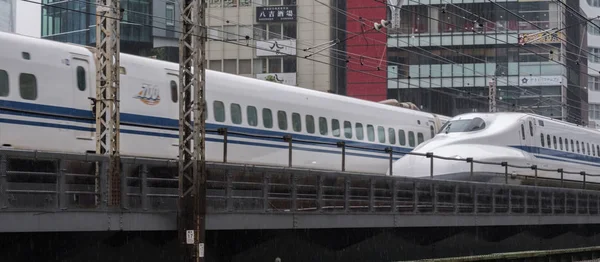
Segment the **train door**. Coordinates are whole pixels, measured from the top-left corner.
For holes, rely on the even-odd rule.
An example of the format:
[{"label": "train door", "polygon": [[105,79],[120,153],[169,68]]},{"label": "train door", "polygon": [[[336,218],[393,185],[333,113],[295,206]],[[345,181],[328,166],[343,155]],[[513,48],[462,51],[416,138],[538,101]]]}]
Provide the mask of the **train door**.
[{"label": "train door", "polygon": [[[72,107],[78,110],[76,112],[82,112],[80,110],[91,112],[88,114],[82,114],[87,121],[85,121],[85,128],[79,129],[74,131],[75,139],[78,141],[93,141],[95,133],[95,122],[92,102],[89,97],[95,97],[95,83],[94,79],[95,73],[90,70],[89,62],[89,58],[85,56],[74,56],[71,61],[72,77],[71,76],[72,82],[71,86],[72,94]],[[95,150],[95,146],[92,142],[92,146],[88,150]]]},{"label": "train door", "polygon": [[[179,83],[179,79],[177,71],[167,69],[166,75],[167,83],[166,83],[169,89],[168,92],[170,100],[169,113],[169,118],[174,119],[179,119],[179,88],[180,90]],[[173,138],[169,141],[172,147],[177,147],[178,149],[179,143],[178,145],[179,137]]]},{"label": "train door", "polygon": [[[521,119],[519,129],[519,138],[522,149],[527,152],[532,153],[533,148],[535,148],[535,138],[536,130],[535,119],[530,117],[526,117]],[[526,165],[530,165],[530,159],[528,156]]]}]

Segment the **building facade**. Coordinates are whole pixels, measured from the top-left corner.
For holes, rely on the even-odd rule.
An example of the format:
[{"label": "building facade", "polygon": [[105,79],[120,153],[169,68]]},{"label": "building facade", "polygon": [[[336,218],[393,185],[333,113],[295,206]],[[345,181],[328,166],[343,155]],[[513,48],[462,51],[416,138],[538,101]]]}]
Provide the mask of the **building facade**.
[{"label": "building facade", "polygon": [[[600,28],[596,27],[600,25],[600,20],[595,20],[588,24],[587,32],[588,42],[588,67],[587,72],[589,75],[588,81],[589,101],[589,119],[590,125],[600,130]],[[587,17],[596,17],[600,16],[600,0],[580,0],[581,8],[585,13]]]},{"label": "building facade", "polygon": [[0,31],[13,33],[16,32],[16,0],[0,0]]},{"label": "building facade", "polygon": [[[168,48],[178,48],[178,36],[176,32],[180,26],[175,21],[180,12],[176,1],[127,0],[122,0],[120,3],[123,10],[120,32],[121,52],[137,55],[152,56],[165,60],[176,62],[177,55],[172,55],[173,51]],[[65,1],[53,0],[42,0],[41,37],[52,40],[94,46],[96,42],[96,6],[93,1],[69,0]]]},{"label": "building facade", "polygon": [[334,6],[326,6],[314,1],[276,0],[209,0],[207,22],[209,26],[207,52],[208,68],[214,70],[306,88],[339,93],[343,93],[344,81],[340,81],[343,70],[336,66],[339,62],[332,54],[332,48],[316,54],[311,50],[318,50],[327,45],[334,37],[338,37],[338,30],[332,30],[332,26],[339,22],[332,15]]},{"label": "building facade", "polygon": [[[587,49],[587,40],[583,24],[575,17],[568,14],[565,7],[554,1],[488,1],[480,0],[468,1],[414,0],[406,1],[398,13],[392,11],[397,1],[387,0],[385,4],[378,1],[354,1],[356,6],[371,6],[371,16],[364,15],[377,22],[382,15],[393,23],[387,31],[386,69],[381,74],[387,78],[385,85],[378,80],[373,83],[360,83],[360,72],[348,72],[348,94],[357,97],[371,97],[375,100],[382,100],[381,89],[386,90],[386,97],[414,103],[423,110],[451,116],[472,111],[485,112],[489,110],[489,88],[491,79],[496,87],[496,109],[500,111],[514,111],[531,112],[576,123],[587,123],[587,59],[577,57],[581,47]],[[371,48],[382,34],[367,38],[370,44],[368,57],[379,59],[383,55]],[[362,40],[357,39],[347,44],[349,51]],[[570,6],[579,11],[579,3],[568,1]],[[551,31],[552,28],[563,28],[569,24],[569,30]]]}]

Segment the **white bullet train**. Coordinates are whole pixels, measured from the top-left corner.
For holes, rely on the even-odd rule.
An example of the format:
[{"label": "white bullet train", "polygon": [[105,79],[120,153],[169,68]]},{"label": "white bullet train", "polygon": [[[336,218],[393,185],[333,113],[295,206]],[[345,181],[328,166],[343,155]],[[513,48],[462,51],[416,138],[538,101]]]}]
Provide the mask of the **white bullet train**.
[{"label": "white bullet train", "polygon": [[[431,152],[435,155],[462,160],[458,161],[434,159],[433,174],[435,179],[460,180],[475,180],[485,182],[504,182],[505,167],[494,165],[473,164],[474,175],[470,176],[470,165],[465,159],[471,156],[474,160],[500,163],[506,161],[510,165],[528,166],[535,165],[539,168],[550,169],[555,171],[546,171],[538,170],[538,181],[544,180],[537,185],[558,185],[560,177],[559,169],[566,171],[600,175],[600,131],[533,114],[507,112],[505,113],[470,113],[457,116],[448,121],[434,138],[418,146],[412,152],[424,154]],[[412,155],[406,155],[393,164],[393,175],[416,177],[429,177],[431,164],[429,158]],[[508,167],[511,183],[516,184],[533,184],[535,170]],[[573,181],[574,186],[582,188],[583,175],[564,173],[564,179]],[[585,182],[596,183],[600,182],[600,177],[587,176]]]},{"label": "white bullet train", "polygon": [[[289,133],[293,138],[314,142],[331,142],[345,141],[347,145],[381,149],[390,146],[397,152],[408,152],[419,144],[432,137],[449,118],[419,111],[245,77],[207,70],[206,75],[206,91],[208,112],[207,129],[214,130],[223,127],[228,129],[228,162],[284,166],[288,165],[288,143],[281,138]],[[95,124],[90,97],[95,97],[95,57],[92,48],[0,32],[0,128],[0,147],[7,148],[83,153],[95,151]],[[121,54],[121,149],[121,155],[174,159],[178,154],[178,64],[125,54]],[[293,166],[318,169],[341,170],[341,149],[334,145],[293,142]],[[346,148],[346,170],[384,174],[389,165],[387,153]],[[207,133],[207,161],[223,161],[223,136],[216,133]],[[233,132],[256,135],[254,137],[238,135]]]}]

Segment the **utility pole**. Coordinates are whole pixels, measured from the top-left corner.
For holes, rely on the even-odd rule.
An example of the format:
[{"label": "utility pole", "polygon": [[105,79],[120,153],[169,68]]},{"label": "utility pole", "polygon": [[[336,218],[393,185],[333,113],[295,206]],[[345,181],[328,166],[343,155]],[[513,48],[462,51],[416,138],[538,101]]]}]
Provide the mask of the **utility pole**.
[{"label": "utility pole", "polygon": [[[119,0],[97,0],[96,5],[96,86],[96,153],[99,154],[108,154],[110,159],[108,176],[109,186],[109,201],[108,205],[120,205],[120,161],[119,157],[120,141],[119,91],[120,79],[120,25],[121,13]],[[100,167],[97,165],[97,175]]]},{"label": "utility pole", "polygon": [[206,189],[206,183],[207,175],[205,163],[205,103],[205,77],[206,5],[206,0],[183,0],[182,13],[181,11],[182,29],[180,38],[179,103],[179,172],[178,230],[180,243],[182,247],[182,261],[194,261],[199,262],[204,261],[205,239]]},{"label": "utility pole", "polygon": [[489,82],[489,112],[497,112],[496,103],[496,85],[495,78],[492,78]]}]

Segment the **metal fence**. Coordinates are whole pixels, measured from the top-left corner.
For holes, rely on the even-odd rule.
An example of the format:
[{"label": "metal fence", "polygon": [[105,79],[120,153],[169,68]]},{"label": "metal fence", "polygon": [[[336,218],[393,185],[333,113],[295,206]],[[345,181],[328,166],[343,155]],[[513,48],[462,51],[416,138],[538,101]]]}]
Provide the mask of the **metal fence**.
[{"label": "metal fence", "polygon": [[288,167],[293,167],[293,147],[295,143],[306,144],[317,144],[335,146],[341,149],[340,156],[341,154],[340,170],[345,172],[346,166],[346,149],[354,149],[363,151],[384,153],[388,155],[389,169],[389,175],[393,175],[393,169],[394,157],[409,155],[424,157],[430,160],[429,174],[422,175],[429,175],[432,179],[434,176],[434,160],[462,162],[466,165],[470,165],[470,171],[473,176],[474,164],[481,165],[504,167],[504,175],[505,183],[508,184],[510,175],[507,168],[524,169],[529,169],[534,170],[533,182],[537,185],[538,179],[538,171],[556,172],[556,177],[552,178],[560,181],[562,187],[565,181],[565,174],[577,175],[581,176],[581,187],[585,189],[588,183],[587,177],[600,177],[600,174],[593,174],[578,170],[566,170],[562,168],[554,169],[541,168],[536,165],[517,165],[504,161],[500,162],[480,161],[472,157],[468,157],[460,159],[440,156],[431,153],[401,152],[395,151],[390,145],[384,148],[376,147],[371,148],[352,145],[348,145],[345,141],[341,140],[335,143],[331,142],[314,141],[303,139],[297,139],[290,135],[286,135],[281,137],[275,136],[269,136],[228,131],[227,127],[213,130],[207,130],[208,133],[215,133],[223,136],[223,163],[227,163],[228,135],[234,135],[242,137],[260,138],[264,138],[283,141],[288,143]]},{"label": "metal fence", "polygon": [[[244,165],[225,163],[208,163],[207,200],[209,213],[302,213],[345,214],[349,213],[412,214],[535,214],[539,215],[572,214],[598,215],[600,201],[600,192],[589,190],[451,181],[444,181],[427,178],[423,179],[389,176],[364,175],[333,171],[318,171],[285,167],[275,167]],[[0,150],[0,211],[34,210],[47,211],[76,210],[105,211],[111,209],[106,205],[108,197],[106,174],[108,159],[102,156]],[[175,211],[178,195],[177,162],[173,161],[122,157],[121,192],[122,201],[119,210],[143,212]],[[100,162],[101,170],[99,177],[95,175],[95,162]]]}]

